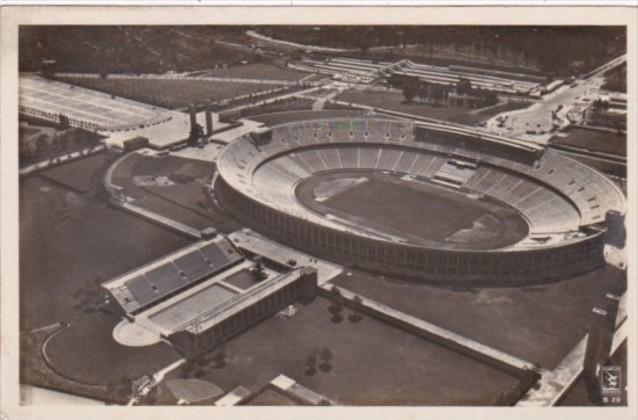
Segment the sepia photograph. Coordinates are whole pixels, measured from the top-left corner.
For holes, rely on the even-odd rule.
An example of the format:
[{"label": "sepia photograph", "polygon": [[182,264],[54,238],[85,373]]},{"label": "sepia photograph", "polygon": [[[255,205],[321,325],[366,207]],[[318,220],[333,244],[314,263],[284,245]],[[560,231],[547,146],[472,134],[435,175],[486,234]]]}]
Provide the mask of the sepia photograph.
[{"label": "sepia photograph", "polygon": [[628,355],[635,352],[635,321],[628,302],[628,269],[634,256],[628,215],[635,188],[627,188],[635,138],[628,76],[636,58],[629,49],[628,23],[577,19],[563,24],[456,21],[450,24],[383,21],[372,24],[331,23],[330,19],[292,23],[250,19],[229,24],[174,21],[127,23],[23,22],[16,25],[16,103],[9,110],[17,130],[2,135],[14,148],[16,195],[15,277],[1,279],[17,291],[1,298],[15,301],[17,388],[20,406],[140,406],[229,408],[242,406],[433,407],[627,407],[629,382]]}]

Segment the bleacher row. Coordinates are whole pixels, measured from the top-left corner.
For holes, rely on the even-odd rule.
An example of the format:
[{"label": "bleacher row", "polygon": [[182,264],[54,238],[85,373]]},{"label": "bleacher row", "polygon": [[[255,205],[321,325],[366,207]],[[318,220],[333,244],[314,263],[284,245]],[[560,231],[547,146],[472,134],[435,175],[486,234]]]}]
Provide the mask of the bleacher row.
[{"label": "bleacher row", "polygon": [[554,232],[563,232],[577,230],[580,223],[580,218],[576,209],[571,205],[567,199],[538,183],[514,174],[503,171],[493,167],[480,167],[469,181],[464,184],[466,188],[497,199],[509,204],[526,216],[532,228],[531,234]]},{"label": "bleacher row", "polygon": [[39,110],[45,114],[49,113],[56,118],[60,114],[64,114],[71,120],[78,120],[97,127],[101,130],[117,130],[144,125],[153,125],[170,119],[171,115],[164,110],[141,103],[123,98],[116,98],[104,93],[34,76],[21,76],[19,83],[19,101],[21,107]]},{"label": "bleacher row", "polygon": [[484,89],[508,93],[528,93],[540,84],[529,80],[520,80],[494,75],[490,75],[478,69],[474,70],[470,68],[454,68],[414,63],[407,60],[394,63],[386,61],[380,61],[374,62],[367,60],[348,58],[333,58],[322,61],[308,59],[305,63],[312,66],[321,72],[346,74],[367,80],[371,80],[381,74],[388,76],[393,73],[418,77],[420,79],[432,83],[451,85],[458,83],[460,78],[469,79],[473,86]]},{"label": "bleacher row", "polygon": [[[375,119],[361,120],[342,120],[309,121],[278,126],[273,129],[272,140],[259,144],[254,143],[247,137],[232,144],[226,148],[218,160],[218,168],[225,180],[248,195],[255,197],[271,206],[305,219],[311,219],[317,223],[333,225],[331,221],[308,212],[294,197],[294,185],[312,174],[326,170],[363,168],[401,172],[424,178],[441,178],[453,181],[457,185],[508,203],[526,216],[532,226],[531,233],[567,232],[577,230],[579,226],[602,222],[608,209],[624,212],[625,200],[621,191],[609,180],[591,168],[547,150],[536,162],[525,163],[508,159],[502,154],[503,145],[499,144],[496,156],[490,154],[490,141],[477,139],[481,146],[477,148],[458,147],[451,134],[446,132],[442,137],[449,141],[434,141],[435,130],[426,138],[415,139],[413,124],[404,121]],[[477,168],[460,168],[452,163],[458,154],[462,161],[472,162]]]},{"label": "bleacher row", "polygon": [[167,261],[162,264],[137,273],[116,287],[111,289],[113,295],[127,312],[133,314],[150,304],[166,298],[174,292],[191,285],[220,271],[243,258],[224,240],[204,245],[174,259]]}]

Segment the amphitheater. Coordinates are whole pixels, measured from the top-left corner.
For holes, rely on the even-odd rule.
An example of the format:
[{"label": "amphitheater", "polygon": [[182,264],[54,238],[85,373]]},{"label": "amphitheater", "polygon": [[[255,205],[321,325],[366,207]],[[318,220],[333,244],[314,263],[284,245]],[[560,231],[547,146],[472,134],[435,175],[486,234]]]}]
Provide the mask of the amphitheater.
[{"label": "amphitheater", "polygon": [[[531,144],[477,132],[466,127],[375,118],[302,121],[282,124],[243,136],[226,147],[217,161],[218,171],[214,187],[218,200],[245,224],[275,239],[303,250],[347,265],[384,273],[400,274],[417,280],[459,286],[479,285],[504,286],[542,283],[588,271],[602,265],[606,216],[608,211],[625,212],[625,195],[615,184],[597,171],[578,162]],[[361,216],[327,203],[344,191],[354,194],[357,185],[387,183],[419,192],[421,202],[397,196],[394,203],[381,203],[388,213],[370,217],[370,203],[386,199],[369,193],[363,207],[368,216]],[[445,224],[459,215],[458,210],[476,208],[469,220],[445,232]],[[441,196],[444,207],[427,210]],[[435,230],[419,231],[421,225]],[[395,207],[407,213],[392,213]]]}]

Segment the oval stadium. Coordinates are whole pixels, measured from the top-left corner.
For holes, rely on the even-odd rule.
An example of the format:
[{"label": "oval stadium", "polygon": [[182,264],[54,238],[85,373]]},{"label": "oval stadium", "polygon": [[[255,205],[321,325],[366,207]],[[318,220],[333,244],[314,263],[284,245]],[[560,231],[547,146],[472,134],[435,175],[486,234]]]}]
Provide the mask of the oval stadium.
[{"label": "oval stadium", "polygon": [[610,211],[625,213],[625,197],[616,185],[594,169],[526,142],[483,134],[464,127],[374,118],[301,121],[264,128],[239,138],[228,146],[219,157],[215,190],[219,202],[245,224],[273,238],[303,250],[347,265],[377,272],[398,274],[422,281],[453,286],[509,286],[542,283],[588,271],[605,263],[603,254],[606,213]]}]

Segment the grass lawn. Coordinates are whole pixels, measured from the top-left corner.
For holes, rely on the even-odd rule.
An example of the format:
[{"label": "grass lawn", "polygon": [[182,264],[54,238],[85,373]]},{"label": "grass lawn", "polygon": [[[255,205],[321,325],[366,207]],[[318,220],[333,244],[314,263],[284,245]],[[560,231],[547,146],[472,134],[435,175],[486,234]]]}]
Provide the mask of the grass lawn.
[{"label": "grass lawn", "polygon": [[311,110],[314,102],[314,100],[306,98],[289,98],[255,107],[241,109],[241,116],[247,118],[252,119],[251,117],[255,115],[296,110]]},{"label": "grass lawn", "polygon": [[[342,404],[357,405],[439,405],[493,404],[500,392],[516,384],[517,379],[482,363],[366,316],[356,323],[347,318],[352,311],[346,308],[342,322],[334,323],[328,308],[331,304],[328,300],[319,297],[307,305],[297,304],[299,310],[293,317],[286,319],[276,316],[271,317],[231,340],[225,345],[226,365],[206,368],[206,373],[201,379],[210,381],[227,391],[241,385],[255,392],[282,373],[308,388]],[[314,352],[328,347],[332,357],[325,371],[318,369],[312,373],[306,371],[306,358]]]},{"label": "grass lawn", "polygon": [[337,100],[370,106],[379,108],[383,108],[405,113],[408,113],[425,117],[449,121],[453,121],[458,118],[466,114],[472,109],[465,107],[438,107],[421,104],[406,104],[402,92],[386,92],[364,91],[350,90],[336,97]]},{"label": "grass lawn", "polygon": [[109,153],[99,153],[72,162],[53,167],[40,174],[47,179],[61,184],[75,191],[82,193],[88,193],[93,185],[101,180],[95,180],[93,174],[99,175],[102,171],[95,169],[100,169],[105,170],[114,159]]},{"label": "grass lawn", "polygon": [[537,362],[546,368],[553,368],[571,350],[587,331],[592,307],[602,302],[606,293],[623,286],[626,282],[626,273],[612,267],[608,267],[583,276],[548,285],[524,288],[491,288],[471,290],[453,290],[422,285],[412,282],[384,279],[361,273],[355,273],[351,276],[342,275],[332,281],[337,285],[453,331],[531,362]]},{"label": "grass lawn", "polygon": [[527,108],[532,104],[529,103],[510,102],[502,104],[483,109],[477,112],[468,113],[460,116],[453,121],[454,122],[461,124],[474,126],[486,121],[494,116],[504,112]]},{"label": "grass lawn", "polygon": [[121,345],[114,340],[112,334],[113,329],[121,319],[99,311],[91,314],[84,314],[71,322],[71,326],[63,330],[49,341],[46,350],[54,369],[64,376],[86,384],[99,384],[116,383],[125,375],[132,379],[143,374],[151,374],[181,358],[171,346],[162,342],[148,347],[129,347]]},{"label": "grass lawn", "polygon": [[[201,183],[214,172],[214,164],[209,162],[183,158],[175,156],[153,157],[136,154],[131,154],[125,160],[120,162],[113,172],[113,180],[114,184],[124,187],[127,195],[135,199],[134,204],[149,210],[170,218],[197,229],[212,226],[227,234],[240,228],[236,221],[221,209],[211,204],[205,197],[202,191]],[[135,176],[166,176],[177,183],[170,186],[136,186],[133,181]],[[186,164],[191,167],[189,174],[196,178],[191,182],[178,182],[176,175]],[[202,207],[202,203],[206,203],[206,207]]]},{"label": "grass lawn", "polygon": [[572,128],[567,133],[567,137],[562,137],[556,136],[551,139],[551,143],[555,144],[587,149],[600,152],[618,155],[622,156],[626,156],[627,150],[627,140],[626,135],[620,135],[610,132],[580,128]]},{"label": "grass lawn", "polygon": [[[32,176],[21,180],[20,187],[20,260],[21,330],[40,327],[62,320],[67,320],[81,314],[81,290],[91,287],[188,244],[189,239],[128,214],[111,208],[101,199],[80,194],[36,176]],[[87,176],[81,171],[78,177]]]},{"label": "grass lawn", "polygon": [[97,78],[64,77],[60,80],[68,83],[139,101],[145,103],[172,109],[181,108],[193,103],[201,103],[207,100],[215,101],[232,98],[238,96],[270,90],[277,86],[265,84],[234,82],[218,82],[198,80],[173,80],[133,78],[129,79],[115,78],[108,78],[104,80]]},{"label": "grass lawn", "polygon": [[312,73],[306,73],[269,64],[261,63],[254,63],[243,65],[224,68],[219,68],[206,71],[202,76],[236,78],[277,80],[294,81],[299,80],[307,76]]},{"label": "grass lawn", "polygon": [[353,110],[325,110],[321,111],[303,110],[292,110],[294,111],[275,112],[249,116],[251,120],[258,121],[270,126],[309,119],[345,118],[361,118],[365,116],[365,112]]},{"label": "grass lawn", "polygon": [[422,104],[406,104],[402,92],[385,92],[363,91],[352,90],[339,95],[336,99],[338,100],[397,111],[466,125],[477,125],[493,116],[503,112],[528,107],[530,104],[512,103],[508,103],[482,109],[474,109],[463,106],[444,107],[446,106],[434,106]]},{"label": "grass lawn", "polygon": [[[472,222],[486,213],[485,209],[476,204],[476,200],[467,199],[464,195],[449,192],[439,188],[419,184],[420,189],[411,187],[409,183],[393,182],[370,177],[367,181],[332,196],[325,201],[326,206],[339,212],[354,216],[381,228],[385,225],[395,231],[407,234],[413,234],[426,239],[442,241],[457,230],[472,226]],[[429,215],[431,223],[421,223],[424,215]],[[403,203],[398,207],[396,203]]]}]

